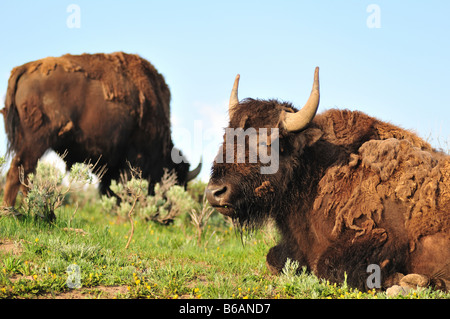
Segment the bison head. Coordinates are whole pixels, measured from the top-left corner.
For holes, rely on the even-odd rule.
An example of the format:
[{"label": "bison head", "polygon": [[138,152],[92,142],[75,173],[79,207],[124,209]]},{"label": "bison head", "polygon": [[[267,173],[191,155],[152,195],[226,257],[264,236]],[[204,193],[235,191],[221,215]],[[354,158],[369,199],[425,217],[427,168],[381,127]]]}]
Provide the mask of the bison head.
[{"label": "bison head", "polygon": [[299,172],[306,171],[301,168],[304,164],[300,159],[301,154],[322,136],[322,131],[311,125],[319,104],[319,69],[316,67],[313,87],[309,98],[304,107],[298,110],[289,103],[272,100],[265,100],[245,99],[239,103],[238,94],[239,75],[236,76],[229,103],[229,126],[225,130],[224,141],[214,162],[210,179],[206,192],[210,204],[223,214],[232,217],[240,226],[257,227],[268,217],[278,218],[283,216],[283,210],[291,209],[282,204],[286,202],[299,201],[294,186],[298,187],[307,176],[299,177]]}]

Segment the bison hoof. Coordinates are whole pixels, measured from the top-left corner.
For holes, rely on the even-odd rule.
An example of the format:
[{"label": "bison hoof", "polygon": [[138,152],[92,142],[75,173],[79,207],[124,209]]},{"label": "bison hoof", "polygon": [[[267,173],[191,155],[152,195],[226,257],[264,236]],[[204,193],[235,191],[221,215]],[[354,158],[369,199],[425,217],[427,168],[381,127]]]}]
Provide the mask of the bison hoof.
[{"label": "bison hoof", "polygon": [[405,276],[400,280],[400,286],[405,287],[411,288],[415,289],[419,287],[426,287],[429,285],[430,281],[428,277],[423,275],[417,274],[409,274]]},{"label": "bison hoof", "polygon": [[430,286],[430,279],[426,276],[418,274],[410,274],[403,276],[400,274],[395,274],[395,278],[399,279],[398,285],[396,284],[392,286],[386,290],[386,295],[389,297],[394,297],[398,295],[405,296],[409,294],[411,290],[419,288],[424,288]]},{"label": "bison hoof", "polygon": [[279,245],[272,247],[269,251],[266,257],[266,263],[267,267],[271,273],[275,275],[280,274],[288,258],[288,255],[287,250],[284,246],[279,244]]},{"label": "bison hoof", "polygon": [[271,274],[276,275],[277,275],[281,272],[279,268],[273,266],[268,262],[266,260],[266,265]]}]

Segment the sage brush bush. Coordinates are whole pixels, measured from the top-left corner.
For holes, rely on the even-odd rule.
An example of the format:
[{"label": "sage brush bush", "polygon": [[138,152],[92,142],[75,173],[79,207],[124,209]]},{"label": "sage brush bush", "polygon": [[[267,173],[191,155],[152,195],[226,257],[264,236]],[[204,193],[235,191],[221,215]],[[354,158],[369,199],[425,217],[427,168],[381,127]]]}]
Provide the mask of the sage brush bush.
[{"label": "sage brush bush", "polygon": [[202,209],[195,210],[197,209],[190,209],[189,214],[191,218],[191,222],[194,226],[196,228],[197,236],[197,244],[200,246],[202,235],[205,228],[211,215],[214,211],[213,207],[211,207],[206,198],[204,195],[203,200],[203,204],[201,208]]},{"label": "sage brush bush", "polygon": [[[141,178],[139,174],[132,174],[131,179],[127,180],[125,176],[122,176],[120,184],[119,182],[112,180],[110,188],[118,197],[110,197],[103,195],[101,199],[101,204],[103,211],[113,215],[124,217],[128,215],[132,207],[133,209],[133,215],[137,218],[143,220],[151,220],[166,225],[172,223],[176,217],[182,213],[191,211],[191,209],[198,209],[201,207],[182,186],[175,185],[176,181],[176,177],[175,173],[170,173],[166,170],[160,183],[156,184],[154,190],[154,196],[148,195],[149,182]],[[118,206],[118,198],[120,198],[120,203]],[[137,199],[135,194],[140,194]]]},{"label": "sage brush bush", "polygon": [[76,163],[72,166],[66,180],[66,175],[53,165],[49,163],[38,161],[36,172],[28,175],[26,180],[22,170],[20,176],[21,183],[28,189],[27,195],[24,200],[24,209],[26,213],[35,217],[39,217],[45,221],[52,222],[56,219],[55,211],[63,204],[67,194],[72,191],[79,190],[87,184],[91,184],[94,180],[89,170],[94,166],[87,164]]}]

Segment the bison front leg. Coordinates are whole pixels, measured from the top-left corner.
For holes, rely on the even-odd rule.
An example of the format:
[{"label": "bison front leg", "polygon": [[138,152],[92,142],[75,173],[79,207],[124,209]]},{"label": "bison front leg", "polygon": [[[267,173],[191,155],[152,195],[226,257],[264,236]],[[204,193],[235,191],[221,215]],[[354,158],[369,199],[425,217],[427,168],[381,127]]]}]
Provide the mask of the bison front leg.
[{"label": "bison front leg", "polygon": [[414,251],[411,254],[411,262],[410,273],[417,274],[414,276],[405,276],[404,282],[408,277],[410,284],[420,286],[427,281],[423,278],[428,278],[428,284],[438,289],[445,290],[450,290],[450,235],[448,231],[442,230],[444,231],[423,237],[416,243]]},{"label": "bison front leg", "polygon": [[373,287],[367,287],[367,281],[369,277],[368,266],[373,265],[378,266],[379,272],[375,274],[381,286],[383,278],[386,278],[394,273],[396,269],[403,270],[403,262],[397,261],[395,266],[391,259],[391,254],[395,256],[401,256],[401,251],[405,247],[399,246],[400,251],[394,251],[384,250],[383,246],[387,239],[387,235],[385,231],[381,230],[375,230],[368,234],[355,238],[352,233],[348,236],[344,236],[339,240],[335,242],[322,252],[317,261],[315,272],[317,276],[335,283],[341,283],[347,280],[347,284],[352,287],[364,290]]},{"label": "bison front leg", "polygon": [[292,249],[291,249],[287,243],[281,243],[276,246],[272,247],[269,251],[266,257],[266,264],[270,272],[275,275],[280,273],[283,269],[288,259],[299,262],[298,272],[299,270],[300,272],[303,266],[307,266],[305,256],[300,252],[294,253]]},{"label": "bison front leg", "polygon": [[10,168],[8,172],[5,186],[4,191],[4,197],[3,204],[8,207],[14,207],[16,198],[19,190],[21,186],[20,178],[19,169],[22,164],[19,156],[15,156],[11,162]]},{"label": "bison front leg", "polygon": [[36,167],[38,159],[43,155],[44,151],[39,152],[34,152],[34,154],[27,154],[27,157],[23,160],[24,156],[17,155],[12,159],[9,171],[8,170],[4,193],[4,206],[9,207],[14,207],[17,195],[20,189],[22,189],[22,191],[26,196],[28,190],[21,182],[20,177],[21,173],[21,169],[23,169],[23,175],[25,179],[28,174],[33,172]]}]

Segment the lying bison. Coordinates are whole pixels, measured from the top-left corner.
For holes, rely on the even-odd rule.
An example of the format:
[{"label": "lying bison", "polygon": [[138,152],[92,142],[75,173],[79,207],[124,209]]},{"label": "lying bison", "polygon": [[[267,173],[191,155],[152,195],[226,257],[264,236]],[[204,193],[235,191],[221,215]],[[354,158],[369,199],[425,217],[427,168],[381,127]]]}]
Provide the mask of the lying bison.
[{"label": "lying bison", "polygon": [[60,153],[67,153],[65,160],[69,168],[76,162],[91,160],[107,168],[100,185],[100,190],[104,193],[110,192],[109,187],[111,179],[118,179],[121,172],[127,168],[127,161],[134,167],[141,169],[143,178],[149,179],[152,186],[163,177],[163,168],[176,171],[179,184],[184,185],[199,173],[200,167],[189,173],[189,164],[184,160],[173,163],[171,154],[174,150],[178,160],[183,156],[172,146],[170,122],[170,92],[162,75],[147,61],[138,56],[118,52],[110,54],[101,54],[65,55],[61,57],[50,57],[28,63],[13,69],[9,81],[3,113],[8,140],[8,152],[14,153],[5,188],[4,204],[13,206],[20,186],[19,175],[19,168],[23,167],[25,175],[34,170],[38,160],[48,148]]},{"label": "lying bison", "polygon": [[[288,259],[295,260],[320,277],[335,282],[343,282],[346,274],[348,285],[367,290],[369,271],[378,269],[382,286],[392,285],[397,274],[422,274],[428,284],[441,288],[449,287],[450,270],[450,156],[432,149],[430,145],[411,132],[356,111],[340,110],[335,109],[316,115],[319,102],[318,68],[316,68],[312,92],[305,106],[298,112],[291,104],[272,100],[245,99],[239,103],[237,95],[239,76],[236,77],[229,104],[229,125],[224,136],[224,143],[213,165],[211,177],[207,189],[207,199],[220,213],[230,216],[242,226],[257,227],[269,218],[274,221],[281,235],[280,243],[269,250],[266,261],[271,272],[279,273]],[[261,173],[270,163],[261,161],[261,154],[273,154],[277,170],[271,173]],[[249,132],[253,127],[259,132],[257,141],[249,133],[242,139],[236,132]],[[258,150],[256,159],[250,157],[252,148]],[[230,140],[228,134],[236,134]]]}]

